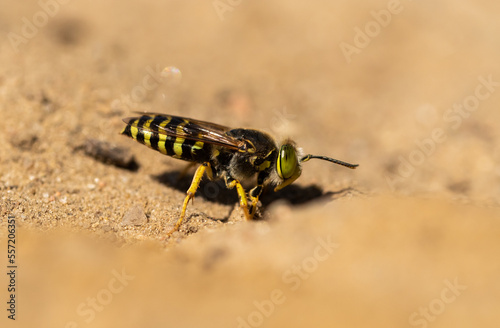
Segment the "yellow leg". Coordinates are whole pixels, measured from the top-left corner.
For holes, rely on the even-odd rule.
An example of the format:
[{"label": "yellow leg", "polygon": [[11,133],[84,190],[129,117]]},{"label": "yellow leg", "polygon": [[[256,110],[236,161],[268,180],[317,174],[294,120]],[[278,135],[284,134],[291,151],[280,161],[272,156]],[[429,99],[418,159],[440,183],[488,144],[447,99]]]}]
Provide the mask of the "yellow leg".
[{"label": "yellow leg", "polygon": [[209,164],[205,163],[198,167],[193,178],[190,188],[188,189],[186,197],[184,201],[180,217],[177,222],[173,229],[168,232],[166,237],[168,237],[174,232],[178,230],[183,221],[189,200],[194,199],[194,196],[199,186],[201,180],[206,169]]},{"label": "yellow leg", "polygon": [[246,218],[248,220],[252,220],[253,218],[253,210],[252,213],[249,213],[248,208],[248,203],[245,191],[242,186],[240,182],[237,180],[232,180],[231,182],[227,184],[227,187],[231,189],[236,186],[237,192],[240,198],[240,206],[243,210]]},{"label": "yellow leg", "polygon": [[257,206],[259,199],[259,197],[254,197],[250,195],[249,196],[249,197],[251,201],[251,207],[250,215],[253,217],[256,211]]},{"label": "yellow leg", "polygon": [[254,188],[249,191],[249,197],[251,201],[251,203],[250,212],[253,217],[255,214],[259,200],[259,196],[260,196],[262,192],[264,187],[264,183],[265,179],[268,176],[264,173],[260,172],[258,176],[257,184]]}]

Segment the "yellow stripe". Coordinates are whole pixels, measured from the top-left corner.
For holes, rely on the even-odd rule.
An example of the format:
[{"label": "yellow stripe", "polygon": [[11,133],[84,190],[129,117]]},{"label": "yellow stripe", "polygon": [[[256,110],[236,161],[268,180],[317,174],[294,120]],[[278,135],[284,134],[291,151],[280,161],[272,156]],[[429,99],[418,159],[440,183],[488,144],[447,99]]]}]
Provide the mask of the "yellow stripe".
[{"label": "yellow stripe", "polygon": [[137,127],[139,120],[140,119],[136,119],[131,122],[127,124],[131,125],[131,127]]},{"label": "yellow stripe", "polygon": [[132,125],[131,126],[130,130],[131,132],[132,138],[136,140],[137,140],[137,138],[138,130],[136,126]]},{"label": "yellow stripe", "polygon": [[266,160],[266,161],[263,162],[258,168],[259,171],[262,171],[268,168],[269,166],[270,168],[271,162]]},{"label": "yellow stripe", "polygon": [[171,121],[171,117],[169,117],[166,119],[161,123],[160,122],[160,127],[164,127]]},{"label": "yellow stripe", "polygon": [[[167,137],[164,133],[163,135],[160,131],[159,136],[158,147],[160,152],[166,155],[167,153],[165,145],[166,139],[167,141]],[[165,120],[158,126],[163,127],[164,127],[171,121],[171,117],[167,117],[169,118]],[[161,129],[158,130],[161,131]]]},{"label": "yellow stripe", "polygon": [[143,130],[144,140],[144,144],[149,147],[151,148],[151,144],[150,139],[152,135],[152,132]]},{"label": "yellow stripe", "polygon": [[195,154],[196,149],[197,150],[201,150],[203,148],[204,144],[203,142],[199,141],[198,141],[192,146],[191,151],[192,152],[190,153]]},{"label": "yellow stripe", "polygon": [[165,143],[167,139],[167,137],[166,135],[160,134],[159,136],[158,147],[159,151],[164,154],[166,155],[167,153],[165,146]]},{"label": "yellow stripe", "polygon": [[[184,144],[185,138],[177,137],[174,142],[173,147],[173,149],[176,155],[173,156],[175,157],[182,158],[182,152],[183,154],[182,147],[183,142]],[[184,133],[183,128],[188,122],[189,121],[184,120],[184,122],[180,123],[176,128],[176,132],[181,135],[182,134]]]},{"label": "yellow stripe", "polygon": [[[144,130],[143,129],[144,140],[144,144],[148,146],[149,147],[151,147],[151,144],[150,139],[152,135],[152,132]],[[143,127],[148,129],[149,128],[151,123],[153,120],[154,119],[150,119],[145,122],[144,121]]]},{"label": "yellow stripe", "polygon": [[[271,166],[271,162],[268,160],[264,161],[258,168],[259,171],[262,171],[266,169]],[[268,158],[274,151],[275,150],[271,150],[264,158]],[[278,163],[280,163],[280,158],[278,158]]]},{"label": "yellow stripe", "polygon": [[173,149],[176,155],[172,156],[174,157],[181,158],[182,154],[182,145],[185,140],[186,139],[177,137],[173,145]]}]

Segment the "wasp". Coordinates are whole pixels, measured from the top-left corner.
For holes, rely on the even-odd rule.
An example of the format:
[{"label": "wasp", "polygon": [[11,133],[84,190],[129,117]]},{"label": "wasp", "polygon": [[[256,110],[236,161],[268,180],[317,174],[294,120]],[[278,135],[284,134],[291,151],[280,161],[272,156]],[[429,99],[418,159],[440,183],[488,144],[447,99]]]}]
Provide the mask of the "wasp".
[{"label": "wasp", "polygon": [[[179,159],[200,164],[196,171],[183,203],[180,216],[173,229],[168,233],[167,237],[179,229],[184,219],[188,203],[193,198],[205,173],[210,180],[223,178],[228,189],[236,188],[239,198],[239,203],[247,220],[252,220],[256,210],[259,199],[265,185],[270,184],[275,186],[274,191],[279,190],[291,184],[301,175],[303,163],[313,159],[321,159],[353,169],[359,166],[324,156],[304,155],[303,151],[289,138],[278,144],[269,134],[258,130],[239,128],[234,129],[213,123],[189,118],[157,113],[141,113],[140,117],[131,117],[123,119],[126,124],[121,133],[163,154]],[[242,186],[241,181],[256,176],[256,186],[247,193]]]}]

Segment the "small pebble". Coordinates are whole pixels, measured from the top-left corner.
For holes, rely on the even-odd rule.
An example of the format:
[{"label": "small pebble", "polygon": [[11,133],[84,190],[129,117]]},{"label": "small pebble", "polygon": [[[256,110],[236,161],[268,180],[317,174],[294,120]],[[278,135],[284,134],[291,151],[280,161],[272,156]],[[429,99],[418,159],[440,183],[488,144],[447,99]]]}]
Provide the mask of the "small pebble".
[{"label": "small pebble", "polygon": [[142,207],[136,205],[132,207],[128,209],[128,210],[125,214],[122,220],[122,225],[133,225],[138,226],[143,224],[147,222],[147,218]]},{"label": "small pebble", "polygon": [[9,141],[13,146],[22,150],[28,151],[33,149],[35,145],[39,138],[38,137],[34,132],[28,131],[23,131],[23,133],[15,133],[10,136]]}]

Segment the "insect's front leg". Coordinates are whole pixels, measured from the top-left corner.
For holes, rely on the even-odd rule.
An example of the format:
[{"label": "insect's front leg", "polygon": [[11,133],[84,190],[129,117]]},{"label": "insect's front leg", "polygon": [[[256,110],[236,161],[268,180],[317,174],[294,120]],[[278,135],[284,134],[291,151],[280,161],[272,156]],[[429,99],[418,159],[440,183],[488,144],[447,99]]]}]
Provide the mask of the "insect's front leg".
[{"label": "insect's front leg", "polygon": [[251,201],[250,209],[250,213],[253,217],[255,213],[259,199],[264,187],[264,182],[268,175],[269,174],[264,171],[260,171],[257,177],[257,185],[252,189],[251,189],[249,193],[249,197]]},{"label": "insect's front leg", "polygon": [[231,189],[235,187],[236,187],[240,200],[240,206],[243,210],[246,218],[247,220],[251,220],[253,219],[253,215],[249,213],[248,207],[248,203],[245,191],[239,181],[230,177],[225,177],[225,180],[227,188]]}]

